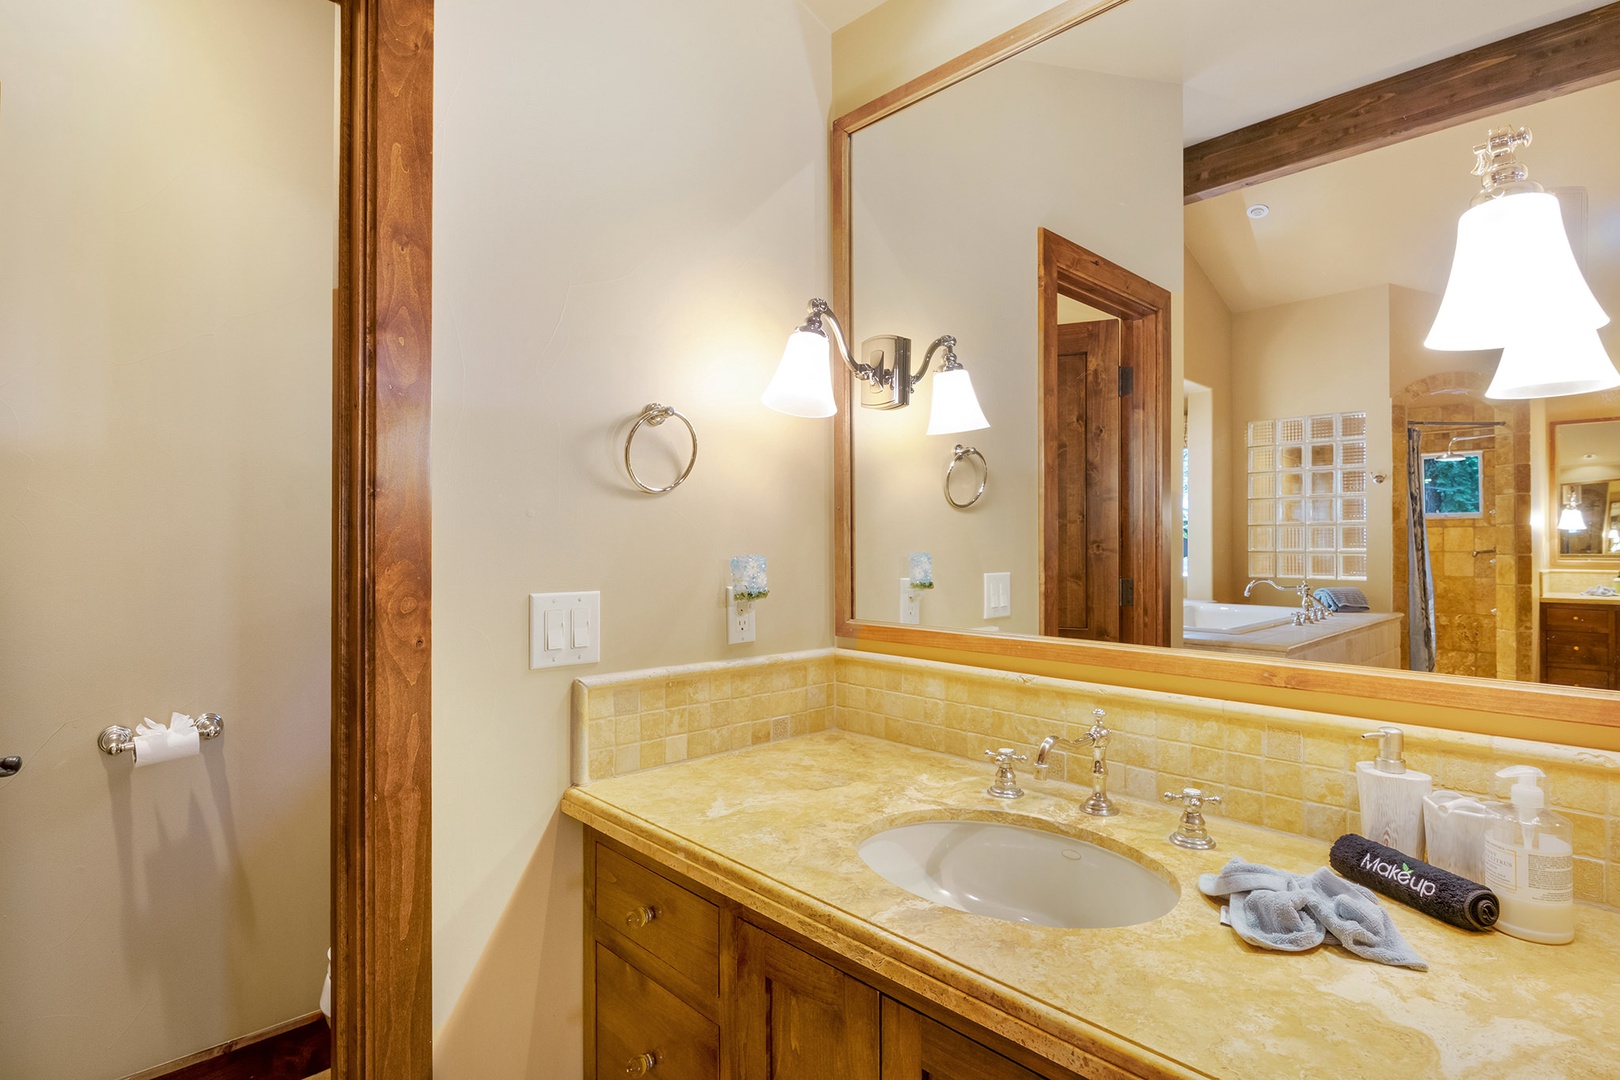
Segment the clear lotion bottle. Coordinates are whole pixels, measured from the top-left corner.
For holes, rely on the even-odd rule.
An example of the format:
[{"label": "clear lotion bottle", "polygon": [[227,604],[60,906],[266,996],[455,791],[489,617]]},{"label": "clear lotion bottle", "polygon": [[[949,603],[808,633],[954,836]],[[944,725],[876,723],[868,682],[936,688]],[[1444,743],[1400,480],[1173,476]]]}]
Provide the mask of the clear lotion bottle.
[{"label": "clear lotion bottle", "polygon": [[1377,760],[1356,763],[1362,835],[1409,856],[1422,859],[1424,852],[1423,798],[1432,791],[1432,779],[1429,774],[1408,770],[1403,759],[1403,734],[1399,728],[1385,725],[1375,732],[1364,734],[1363,739],[1375,738],[1380,741]]},{"label": "clear lotion bottle", "polygon": [[1485,884],[1497,894],[1501,910],[1496,929],[1525,940],[1547,944],[1569,943],[1574,937],[1572,824],[1565,818],[1545,809],[1545,793],[1538,784],[1545,774],[1533,766],[1515,766],[1498,771],[1497,778],[1513,780],[1509,805],[1499,808],[1499,815],[1487,832],[1484,848]]}]

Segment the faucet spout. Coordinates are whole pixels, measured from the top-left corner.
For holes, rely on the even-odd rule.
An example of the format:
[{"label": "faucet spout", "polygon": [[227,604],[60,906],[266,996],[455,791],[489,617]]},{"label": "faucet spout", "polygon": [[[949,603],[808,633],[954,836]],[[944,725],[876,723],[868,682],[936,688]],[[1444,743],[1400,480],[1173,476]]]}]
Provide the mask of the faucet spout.
[{"label": "faucet spout", "polygon": [[1033,764],[1034,774],[1037,780],[1044,780],[1049,766],[1049,755],[1054,746],[1061,744],[1079,749],[1090,748],[1092,755],[1092,795],[1081,808],[1086,813],[1098,816],[1112,816],[1119,813],[1118,808],[1108,799],[1106,791],[1106,750],[1111,733],[1102,722],[1106,714],[1103,709],[1094,709],[1093,713],[1094,721],[1092,727],[1077,740],[1070,740],[1057,735],[1047,736],[1039,745]]},{"label": "faucet spout", "polygon": [[1248,599],[1251,595],[1252,589],[1258,585],[1268,585],[1280,591],[1287,591],[1286,587],[1278,584],[1270,579],[1256,579],[1250,581],[1246,586],[1243,592],[1243,596]]}]

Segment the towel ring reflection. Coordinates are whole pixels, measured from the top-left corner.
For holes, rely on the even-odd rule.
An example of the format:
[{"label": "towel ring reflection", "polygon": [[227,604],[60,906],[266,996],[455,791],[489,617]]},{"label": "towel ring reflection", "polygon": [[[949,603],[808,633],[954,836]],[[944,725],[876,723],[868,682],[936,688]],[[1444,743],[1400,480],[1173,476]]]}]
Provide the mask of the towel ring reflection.
[{"label": "towel ring reflection", "polygon": [[[988,465],[983,455],[976,448],[957,444],[953,450],[953,457],[945,472],[944,492],[947,502],[954,508],[965,509],[974,505],[984,495],[988,477]],[[959,502],[953,497],[950,486],[952,474],[956,466],[968,456],[977,457],[980,468],[980,479],[977,489],[971,498],[964,502]]]},{"label": "towel ring reflection", "polygon": [[[698,440],[693,425],[687,417],[675,409],[655,402],[646,405],[627,435],[624,451],[624,461],[628,475],[637,488],[646,493],[655,494],[667,493],[685,481],[695,465],[698,449]],[[631,460],[631,449],[634,437],[643,425],[654,427],[660,426],[671,417],[679,420],[687,427],[691,440],[691,456],[685,467],[671,483],[662,487],[652,487],[642,482],[636,473]]]}]

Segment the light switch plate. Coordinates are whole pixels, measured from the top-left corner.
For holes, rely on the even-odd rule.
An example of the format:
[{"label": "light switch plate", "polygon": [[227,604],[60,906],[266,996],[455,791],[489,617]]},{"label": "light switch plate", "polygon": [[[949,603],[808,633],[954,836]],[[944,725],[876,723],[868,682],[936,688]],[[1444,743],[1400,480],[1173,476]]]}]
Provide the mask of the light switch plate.
[{"label": "light switch plate", "polygon": [[536,669],[594,663],[599,662],[601,637],[600,616],[600,592],[530,594],[531,616],[530,669]]},{"label": "light switch plate", "polygon": [[983,617],[987,619],[1011,617],[1010,590],[1010,572],[984,573],[984,602]]},{"label": "light switch plate", "polygon": [[901,624],[916,625],[920,623],[920,603],[922,590],[912,588],[910,577],[901,577],[900,582],[900,603],[899,620]]}]

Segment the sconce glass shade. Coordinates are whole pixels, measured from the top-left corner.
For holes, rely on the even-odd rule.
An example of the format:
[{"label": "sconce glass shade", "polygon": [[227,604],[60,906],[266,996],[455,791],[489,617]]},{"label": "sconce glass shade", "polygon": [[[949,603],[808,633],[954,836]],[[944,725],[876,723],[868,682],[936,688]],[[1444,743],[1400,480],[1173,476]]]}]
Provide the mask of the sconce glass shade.
[{"label": "sconce glass shade", "polygon": [[927,435],[949,434],[987,428],[991,425],[984,415],[974,392],[968,372],[960,366],[944,368],[934,375],[929,423],[926,431]]},{"label": "sconce glass shade", "polygon": [[1571,250],[1556,196],[1537,191],[1502,195],[1479,202],[1460,217],[1454,259],[1442,303],[1424,345],[1432,350],[1469,351],[1501,348],[1513,341],[1531,339],[1540,329],[1553,325],[1593,331],[1609,321],[1581,274]]},{"label": "sconce glass shade", "polygon": [[826,336],[807,330],[799,330],[791,334],[778,369],[761,397],[762,402],[771,409],[789,415],[807,418],[823,418],[833,416],[836,412],[829,361],[829,344]]},{"label": "sconce glass shade", "polygon": [[1558,524],[1558,530],[1563,531],[1579,532],[1585,530],[1586,524],[1583,516],[1579,508],[1575,506],[1566,506],[1561,513]]},{"label": "sconce glass shade", "polygon": [[1596,330],[1554,331],[1550,330],[1527,341],[1509,345],[1504,349],[1495,374],[1484,396],[1494,399],[1522,399],[1554,397],[1593,392],[1620,386],[1620,374],[1603,347]]}]

